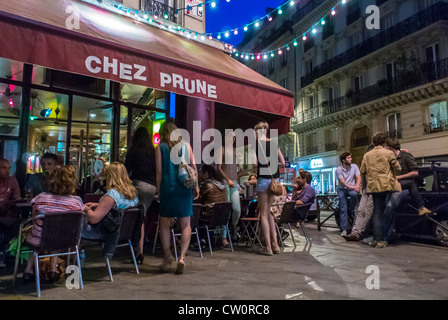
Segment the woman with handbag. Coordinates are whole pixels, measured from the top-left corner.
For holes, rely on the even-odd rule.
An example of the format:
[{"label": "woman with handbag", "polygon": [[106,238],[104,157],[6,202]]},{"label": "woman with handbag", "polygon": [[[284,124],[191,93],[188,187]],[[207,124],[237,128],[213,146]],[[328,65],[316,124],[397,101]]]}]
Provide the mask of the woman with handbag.
[{"label": "woman with handbag", "polygon": [[[159,267],[162,272],[168,272],[174,259],[170,250],[170,228],[173,218],[178,218],[177,222],[180,223],[181,233],[181,250],[176,270],[176,274],[183,274],[185,265],[185,256],[190,244],[191,232],[190,220],[193,213],[193,190],[196,190],[196,199],[199,195],[199,190],[197,182],[197,171],[194,157],[191,146],[187,143],[183,141],[181,136],[177,135],[175,131],[177,128],[173,122],[168,121],[163,123],[160,129],[161,143],[156,149],[156,180],[160,203],[160,237],[164,254],[164,259],[162,263]],[[175,164],[179,158],[182,160],[179,164]]]},{"label": "woman with handbag", "polygon": [[274,154],[283,166],[285,165],[285,160],[279,148],[276,150],[272,149],[273,146],[277,146],[271,139],[267,137],[267,132],[270,128],[266,122],[259,122],[254,128],[256,135],[255,151],[257,167],[257,183],[256,187],[260,219],[262,231],[265,241],[265,245],[259,254],[268,255],[279,254],[281,251],[277,239],[277,235],[274,218],[269,212],[276,196],[280,195],[284,192],[281,185],[278,181],[279,175],[278,160],[273,168],[269,160]]},{"label": "woman with handbag", "polygon": [[103,174],[106,180],[106,187],[107,193],[100,199],[98,203],[86,203],[84,211],[88,222],[84,227],[82,234],[82,238],[88,240],[104,240],[103,254],[105,258],[111,259],[114,253],[119,237],[119,227],[120,219],[114,215],[113,209],[123,210],[132,207],[136,206],[139,202],[137,189],[134,186],[128,175],[126,167],[121,162],[113,162],[106,167]]}]

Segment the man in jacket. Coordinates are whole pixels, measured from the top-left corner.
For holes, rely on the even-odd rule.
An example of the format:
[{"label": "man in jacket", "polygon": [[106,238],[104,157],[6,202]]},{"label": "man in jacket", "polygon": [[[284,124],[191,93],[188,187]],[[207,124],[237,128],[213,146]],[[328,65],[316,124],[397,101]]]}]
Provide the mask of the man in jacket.
[{"label": "man in jacket", "polygon": [[386,237],[386,220],[384,213],[386,206],[390,199],[391,195],[394,191],[401,191],[401,187],[396,178],[396,176],[400,173],[401,167],[393,152],[384,148],[387,137],[384,133],[377,133],[371,138],[374,145],[374,149],[364,155],[360,170],[361,174],[366,176],[366,191],[372,195],[374,206],[372,219],[373,225],[374,240],[371,245],[381,249],[387,246]]}]

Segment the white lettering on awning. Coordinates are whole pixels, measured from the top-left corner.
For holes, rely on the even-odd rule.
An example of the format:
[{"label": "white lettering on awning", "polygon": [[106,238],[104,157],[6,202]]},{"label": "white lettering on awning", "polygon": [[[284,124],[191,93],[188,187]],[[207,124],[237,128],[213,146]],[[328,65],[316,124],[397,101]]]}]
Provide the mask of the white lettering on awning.
[{"label": "white lettering on awning", "polygon": [[175,73],[169,74],[161,72],[160,75],[160,87],[164,88],[168,85],[170,85],[174,88],[178,89],[183,90],[190,94],[197,93],[201,93],[205,95],[209,98],[217,99],[217,90],[215,85],[208,84],[206,81],[202,81],[198,79],[189,79]]},{"label": "white lettering on awning", "polygon": [[128,64],[121,62],[116,59],[111,59],[105,56],[102,61],[99,57],[93,56],[88,56],[85,61],[85,65],[88,71],[95,74],[99,73],[102,71],[107,74],[110,73],[114,75],[118,75],[120,79],[132,81],[133,80],[147,81],[147,77],[143,74],[146,72],[147,68],[146,66],[135,64]]}]

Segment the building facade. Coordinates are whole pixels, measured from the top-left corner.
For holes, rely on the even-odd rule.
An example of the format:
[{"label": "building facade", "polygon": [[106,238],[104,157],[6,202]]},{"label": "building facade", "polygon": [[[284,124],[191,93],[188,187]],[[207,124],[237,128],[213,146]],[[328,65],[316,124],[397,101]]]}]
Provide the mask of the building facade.
[{"label": "building facade", "polygon": [[[339,154],[346,151],[351,152],[355,163],[359,165],[373,134],[380,131],[387,133],[389,137],[398,138],[403,148],[408,150],[421,162],[436,160],[448,161],[448,136],[447,113],[448,87],[448,1],[425,0],[415,1],[379,0],[375,1],[351,0],[344,5],[336,7],[336,15],[327,15],[340,2],[314,0],[297,7],[292,17],[292,27],[282,35],[286,42],[300,38],[298,46],[282,65],[285,58],[274,57],[278,62],[265,61],[277,68],[268,76],[275,81],[287,75],[289,89],[295,92],[295,116],[291,121],[291,135],[296,135],[293,163],[313,173],[313,184],[319,193],[336,191],[335,169],[339,164]],[[378,9],[379,29],[370,29],[367,22],[374,16],[366,8],[374,4]],[[324,16],[326,24],[320,26],[315,34],[309,34],[306,41],[302,40],[302,34],[309,29]],[[263,49],[276,47],[281,45],[273,41]],[[262,70],[263,66],[253,63],[252,67]]]}]

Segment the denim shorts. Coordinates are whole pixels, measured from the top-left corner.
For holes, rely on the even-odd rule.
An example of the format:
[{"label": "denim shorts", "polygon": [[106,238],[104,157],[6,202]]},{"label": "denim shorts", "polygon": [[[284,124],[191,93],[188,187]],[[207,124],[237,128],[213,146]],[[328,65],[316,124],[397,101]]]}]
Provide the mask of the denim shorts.
[{"label": "denim shorts", "polygon": [[257,179],[256,191],[259,192],[264,192],[268,191],[271,183],[271,178],[265,178],[261,177]]}]

